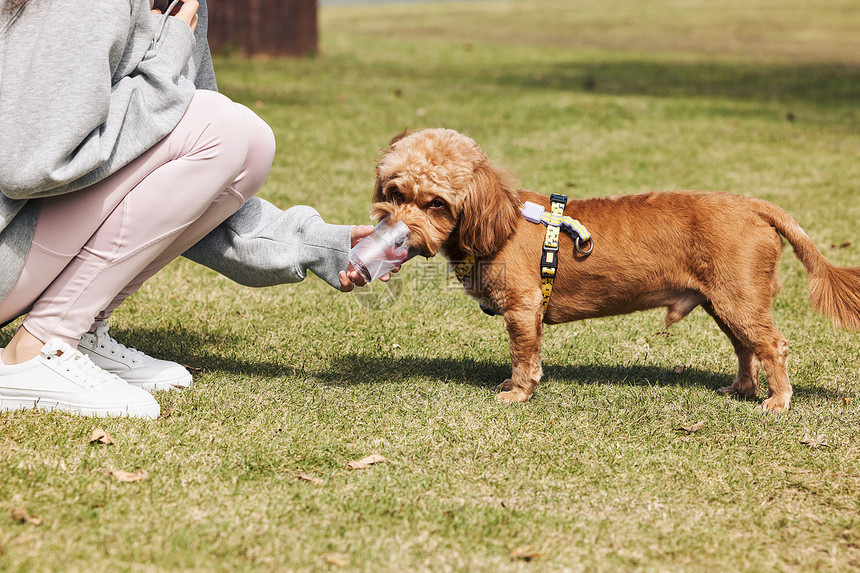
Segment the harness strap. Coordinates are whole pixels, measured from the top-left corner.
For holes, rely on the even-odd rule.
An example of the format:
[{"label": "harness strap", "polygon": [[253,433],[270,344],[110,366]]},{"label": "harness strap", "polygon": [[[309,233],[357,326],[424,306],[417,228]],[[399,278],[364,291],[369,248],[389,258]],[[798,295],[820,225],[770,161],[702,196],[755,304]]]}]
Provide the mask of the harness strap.
[{"label": "harness strap", "polygon": [[540,267],[542,282],[542,305],[545,313],[549,302],[558,265],[559,239],[563,215],[563,211],[567,201],[567,196],[551,194],[551,211],[548,219]]},{"label": "harness strap", "polygon": [[[547,228],[543,248],[540,267],[541,275],[542,306],[544,313],[548,306],[558,266],[559,240],[561,229],[565,228],[573,237],[576,249],[581,255],[588,256],[594,248],[594,242],[588,230],[577,220],[563,214],[567,201],[567,197],[559,194],[552,194],[550,198],[552,211],[546,212],[541,205],[529,202],[520,204],[520,211],[525,219],[536,224],[545,224]],[[466,287],[466,279],[475,264],[475,256],[467,255],[463,260],[453,266],[453,271],[459,282]],[[482,310],[488,314],[496,314],[489,311],[482,306]]]},{"label": "harness strap", "polygon": [[[540,204],[530,202],[520,203],[520,209],[521,213],[526,220],[535,224],[542,224],[546,225],[557,224],[569,232],[574,240],[576,249],[580,254],[588,256],[593,248],[593,243],[592,238],[588,230],[578,220],[566,215],[559,216],[551,211],[547,212]],[[560,197],[567,199],[561,195],[556,195]]]}]

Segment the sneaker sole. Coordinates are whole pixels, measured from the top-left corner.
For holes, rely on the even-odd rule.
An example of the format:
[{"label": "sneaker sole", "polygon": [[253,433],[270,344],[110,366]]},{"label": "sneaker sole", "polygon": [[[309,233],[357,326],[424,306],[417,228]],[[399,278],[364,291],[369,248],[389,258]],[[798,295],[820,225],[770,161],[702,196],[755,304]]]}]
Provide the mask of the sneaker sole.
[{"label": "sneaker sole", "polygon": [[[182,390],[192,387],[192,378],[189,374],[187,377],[183,377],[170,380],[160,380],[155,382],[149,381],[140,382],[123,378],[128,384],[135,386],[147,391],[159,391]],[[122,378],[120,374],[117,375]]]},{"label": "sneaker sole", "polygon": [[141,405],[135,406],[131,405],[123,408],[99,408],[83,407],[69,403],[55,400],[46,400],[42,398],[31,398],[17,397],[15,398],[0,398],[0,412],[9,411],[38,409],[36,410],[58,411],[75,415],[102,417],[129,417],[149,419],[157,419],[160,414],[160,405]]}]

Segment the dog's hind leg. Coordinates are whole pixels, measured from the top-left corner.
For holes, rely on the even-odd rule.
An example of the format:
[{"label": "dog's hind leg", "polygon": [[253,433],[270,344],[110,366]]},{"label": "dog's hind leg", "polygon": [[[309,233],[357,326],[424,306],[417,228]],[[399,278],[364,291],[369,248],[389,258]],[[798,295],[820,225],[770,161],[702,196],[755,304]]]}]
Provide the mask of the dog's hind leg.
[{"label": "dog's hind leg", "polygon": [[541,314],[539,304],[537,309],[508,310],[505,314],[505,320],[510,342],[510,353],[512,365],[512,376],[497,387],[501,392],[496,396],[496,400],[503,403],[524,402],[530,398],[542,375],[540,352],[542,329]]},{"label": "dog's hind leg", "polygon": [[723,387],[718,390],[719,393],[729,396],[737,396],[745,398],[755,398],[757,391],[760,364],[752,348],[743,344],[722,319],[715,314],[712,306],[709,302],[702,305],[705,310],[714,320],[720,329],[729,339],[734,349],[739,364],[737,377],[731,386]]},{"label": "dog's hind leg", "polygon": [[[738,394],[750,397],[754,396],[758,370],[753,365],[753,360],[757,359],[764,370],[768,385],[768,397],[761,405],[761,410],[779,413],[787,410],[790,406],[792,391],[787,372],[788,342],[773,325],[769,310],[757,310],[744,305],[734,308],[730,316],[714,305],[712,309],[719,325],[722,320],[726,327],[723,332],[732,333],[729,337],[736,349],[739,361],[739,377],[724,394]],[[743,376],[748,372],[749,376]]]},{"label": "dog's hind leg", "polygon": [[761,409],[765,411],[780,412],[786,411],[790,407],[791,397],[793,393],[788,377],[787,368],[787,360],[789,349],[788,341],[774,328],[774,338],[772,342],[757,350],[757,354],[764,368],[768,383],[768,398],[761,404]]}]

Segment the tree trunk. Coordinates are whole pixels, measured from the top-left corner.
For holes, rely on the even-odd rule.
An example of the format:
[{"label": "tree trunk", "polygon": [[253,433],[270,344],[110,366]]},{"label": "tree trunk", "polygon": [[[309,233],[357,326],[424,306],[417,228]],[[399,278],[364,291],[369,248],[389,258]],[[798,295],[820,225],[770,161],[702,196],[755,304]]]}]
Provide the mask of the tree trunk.
[{"label": "tree trunk", "polygon": [[209,11],[209,42],[213,51],[226,50],[237,50],[251,56],[262,55],[297,57],[306,57],[317,53],[318,43],[317,10],[316,0],[247,0],[235,1],[213,0],[207,3]]}]

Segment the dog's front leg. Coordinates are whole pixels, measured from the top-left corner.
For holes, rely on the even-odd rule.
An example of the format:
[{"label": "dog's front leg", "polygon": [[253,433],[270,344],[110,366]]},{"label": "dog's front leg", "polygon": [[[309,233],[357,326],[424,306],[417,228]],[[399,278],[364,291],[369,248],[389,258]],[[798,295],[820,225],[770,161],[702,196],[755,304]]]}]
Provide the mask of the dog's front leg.
[{"label": "dog's front leg", "polygon": [[505,320],[510,342],[510,353],[512,365],[512,377],[499,385],[497,389],[505,390],[496,395],[496,400],[503,403],[524,402],[529,399],[542,376],[540,353],[542,326],[540,306],[536,309],[508,310],[505,314]]}]

